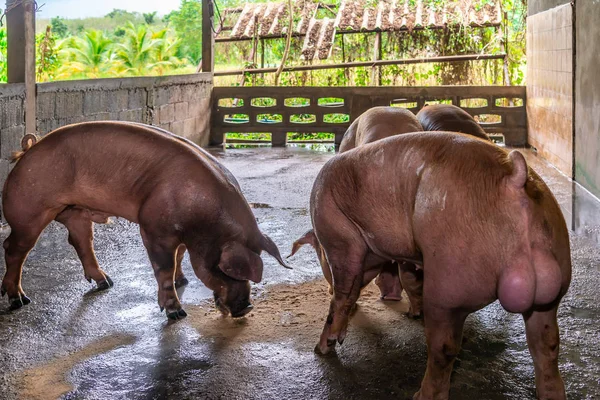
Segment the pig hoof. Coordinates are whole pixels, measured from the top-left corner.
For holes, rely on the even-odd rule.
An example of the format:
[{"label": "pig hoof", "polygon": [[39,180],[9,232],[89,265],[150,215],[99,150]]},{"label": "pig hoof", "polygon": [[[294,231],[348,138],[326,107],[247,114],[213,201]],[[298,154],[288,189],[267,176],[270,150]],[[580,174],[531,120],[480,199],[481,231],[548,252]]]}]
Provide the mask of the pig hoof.
[{"label": "pig hoof", "polygon": [[400,301],[402,300],[402,296],[392,295],[382,295],[381,298],[381,300],[386,301]]},{"label": "pig hoof", "polygon": [[31,301],[28,297],[24,295],[20,295],[19,297],[9,299],[10,306],[9,307],[10,310],[16,310],[22,307],[31,303]]},{"label": "pig hoof", "polygon": [[177,320],[184,319],[187,315],[187,313],[182,309],[170,312],[167,313],[167,315],[168,319],[173,320]]},{"label": "pig hoof", "polygon": [[98,282],[97,287],[97,291],[104,291],[114,286],[114,284],[111,278],[107,275],[106,274],[106,279],[100,282]]},{"label": "pig hoof", "polygon": [[92,279],[90,277],[86,276],[85,275],[85,279],[90,283],[92,283]]},{"label": "pig hoof", "polygon": [[319,343],[315,347],[314,352],[319,355],[324,356],[335,354],[335,347],[327,347],[326,349],[322,349]]},{"label": "pig hoof", "polygon": [[253,305],[250,304],[245,308],[240,311],[236,312],[235,314],[233,313],[231,314],[232,318],[239,318],[244,316],[249,313],[253,309]]},{"label": "pig hoof", "polygon": [[406,315],[410,318],[415,320],[420,319],[422,318],[422,314],[421,312],[415,313],[411,311],[409,311]]},{"label": "pig hoof", "polygon": [[175,288],[178,289],[182,287],[187,286],[189,283],[188,279],[185,277],[181,277],[175,281]]},{"label": "pig hoof", "polygon": [[1,289],[0,287],[0,294],[3,298],[5,296],[7,292],[6,291],[3,286]]}]

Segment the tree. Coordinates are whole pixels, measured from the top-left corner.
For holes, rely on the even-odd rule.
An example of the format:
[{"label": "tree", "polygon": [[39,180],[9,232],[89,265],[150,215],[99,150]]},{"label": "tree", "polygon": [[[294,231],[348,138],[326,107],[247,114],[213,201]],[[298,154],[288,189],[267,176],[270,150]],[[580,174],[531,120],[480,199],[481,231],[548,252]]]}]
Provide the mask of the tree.
[{"label": "tree", "polygon": [[202,53],[202,5],[200,1],[196,0],[182,0],[180,10],[172,12],[169,16],[169,23],[172,25],[181,41],[180,51],[179,56],[187,58],[197,65],[200,60]]},{"label": "tree", "polygon": [[137,28],[130,22],[126,28],[126,33],[124,37],[124,43],[116,44],[116,59],[122,63],[122,68],[126,74],[136,76],[147,75],[155,66],[156,61],[154,57],[158,47],[161,46],[163,39],[153,39],[151,33],[146,25],[140,25]]},{"label": "tree", "polygon": [[146,23],[146,24],[150,25],[154,23],[157,12],[155,11],[156,12],[148,13],[144,13],[143,16]]},{"label": "tree", "polygon": [[54,79],[56,70],[59,68],[60,62],[56,49],[56,42],[52,31],[52,27],[48,24],[45,33],[36,34],[36,43],[37,47],[36,56],[36,64],[37,68],[36,73],[36,81],[41,82],[50,81]]},{"label": "tree", "polygon": [[0,28],[0,82],[7,82],[7,37],[5,28]]},{"label": "tree", "polygon": [[181,40],[177,38],[173,38],[169,33],[169,31],[166,27],[165,29],[152,33],[152,38],[155,39],[160,40],[155,49],[154,58],[155,62],[152,68],[152,72],[160,76],[165,74],[170,71],[183,68],[189,65],[189,61],[177,57]]},{"label": "tree", "polygon": [[63,39],[67,37],[69,33],[67,25],[61,17],[56,17],[51,19],[51,25],[52,33],[58,37],[58,38]]},{"label": "tree", "polygon": [[112,56],[113,42],[100,31],[92,30],[85,33],[83,37],[74,37],[63,41],[59,47],[59,52],[65,62],[58,72],[56,77],[59,79],[71,79],[74,77],[98,78],[114,74],[117,66]]},{"label": "tree", "polygon": [[112,11],[105,16],[112,19],[121,18],[135,18],[135,14],[122,9],[113,9],[113,11]]}]

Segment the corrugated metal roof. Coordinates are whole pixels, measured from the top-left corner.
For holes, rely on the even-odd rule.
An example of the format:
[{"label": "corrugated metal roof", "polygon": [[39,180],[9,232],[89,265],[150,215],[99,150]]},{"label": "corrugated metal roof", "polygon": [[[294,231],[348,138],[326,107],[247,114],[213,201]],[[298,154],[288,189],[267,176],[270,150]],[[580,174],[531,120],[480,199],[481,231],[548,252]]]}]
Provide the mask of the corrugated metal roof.
[{"label": "corrugated metal roof", "polygon": [[[438,7],[422,0],[417,0],[413,7],[408,0],[385,0],[381,1],[363,0],[343,0],[338,8],[332,10],[332,18],[317,18],[317,11],[319,7],[331,8],[312,1],[294,1],[294,15],[297,21],[294,25],[294,34],[305,37],[302,53],[305,60],[324,59],[329,58],[336,32],[343,31],[369,32],[378,31],[395,31],[428,28],[442,28],[453,25],[476,27],[487,26],[498,26],[502,19],[499,1],[477,8],[471,0],[451,0]],[[222,38],[227,36],[229,40],[241,40],[257,37],[280,37],[286,35],[289,21],[287,2],[268,2],[266,3],[246,3],[243,8],[225,10],[223,15],[232,16],[239,14],[230,32],[223,31],[218,35]]]}]

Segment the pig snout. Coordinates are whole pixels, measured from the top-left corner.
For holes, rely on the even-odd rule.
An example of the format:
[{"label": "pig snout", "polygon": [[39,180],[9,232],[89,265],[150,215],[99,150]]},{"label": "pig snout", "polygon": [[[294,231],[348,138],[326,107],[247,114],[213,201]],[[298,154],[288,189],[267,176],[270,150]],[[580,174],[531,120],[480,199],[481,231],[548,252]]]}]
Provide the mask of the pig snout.
[{"label": "pig snout", "polygon": [[230,314],[234,318],[242,317],[251,311],[254,308],[250,302],[250,285],[248,281],[230,282],[220,290],[214,292],[215,305],[222,313],[226,315]]},{"label": "pig snout", "polygon": [[245,306],[241,305],[240,308],[236,309],[237,310],[232,309],[231,312],[231,316],[234,318],[239,318],[244,316],[250,312],[253,308],[252,303],[251,305],[248,301]]}]

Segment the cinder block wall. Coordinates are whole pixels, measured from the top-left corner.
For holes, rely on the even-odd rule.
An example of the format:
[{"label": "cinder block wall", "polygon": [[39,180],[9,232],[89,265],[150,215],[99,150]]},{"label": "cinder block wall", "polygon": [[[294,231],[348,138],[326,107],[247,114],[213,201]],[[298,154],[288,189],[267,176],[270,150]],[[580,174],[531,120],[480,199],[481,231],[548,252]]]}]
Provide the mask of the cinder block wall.
[{"label": "cinder block wall", "polygon": [[212,78],[210,74],[196,74],[181,76],[89,80],[72,82],[68,81],[39,84],[37,102],[37,125],[38,133],[43,135],[59,127],[74,123],[101,120],[114,120],[139,122],[156,125],[192,140],[201,145],[208,144],[208,136],[210,109],[210,99],[212,88]]},{"label": "cinder block wall", "polygon": [[[202,146],[208,145],[210,126],[212,84],[212,74],[201,74],[161,77],[147,77],[54,82],[37,84],[37,134],[42,136],[59,127],[74,123],[103,120],[116,120],[147,123],[158,126],[189,139]],[[24,99],[25,88],[23,84],[0,84],[0,188],[2,187],[10,169],[9,161],[13,152],[21,149],[21,140],[25,133]]]},{"label": "cinder block wall", "polygon": [[4,180],[9,171],[9,160],[13,151],[19,149],[21,140],[25,133],[25,121],[24,108],[25,88],[25,84],[4,84],[0,86],[0,188],[3,187]]},{"label": "cinder block wall", "polygon": [[527,106],[529,142],[543,156],[569,177],[573,177],[573,17],[573,11],[570,3],[531,15],[527,19]]}]

